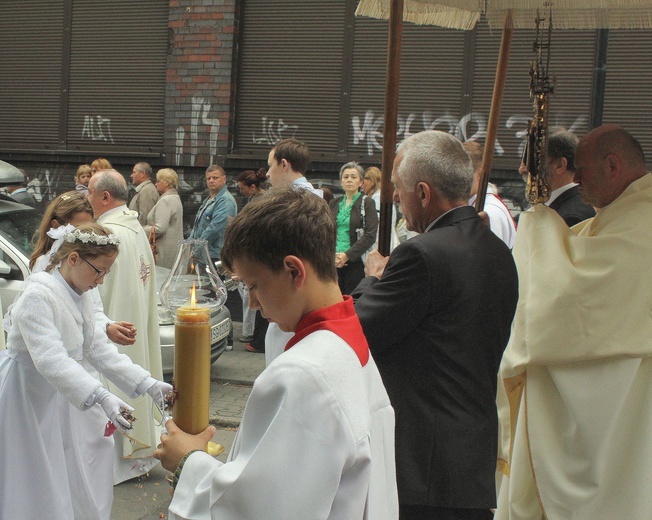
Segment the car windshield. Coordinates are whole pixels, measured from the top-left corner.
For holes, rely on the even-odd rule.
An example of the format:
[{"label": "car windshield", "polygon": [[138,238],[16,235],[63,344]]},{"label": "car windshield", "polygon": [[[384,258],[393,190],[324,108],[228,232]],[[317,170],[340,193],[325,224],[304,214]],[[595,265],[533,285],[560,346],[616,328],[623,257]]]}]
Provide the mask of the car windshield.
[{"label": "car windshield", "polygon": [[5,238],[14,246],[24,253],[28,258],[33,250],[32,238],[40,223],[41,218],[35,210],[25,210],[0,212],[0,234]]}]

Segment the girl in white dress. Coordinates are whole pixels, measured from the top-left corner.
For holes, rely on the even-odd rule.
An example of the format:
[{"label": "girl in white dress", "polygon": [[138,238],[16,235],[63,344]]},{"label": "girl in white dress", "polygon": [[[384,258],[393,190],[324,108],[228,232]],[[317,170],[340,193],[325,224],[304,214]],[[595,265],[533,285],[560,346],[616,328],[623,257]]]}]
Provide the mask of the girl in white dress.
[{"label": "girl in white dress", "polygon": [[[30,258],[29,266],[32,273],[43,271],[49,263],[51,251],[54,240],[52,231],[69,224],[75,226],[92,221],[93,217],[92,209],[84,194],[78,191],[68,191],[55,198],[47,207],[35,236],[34,250]],[[96,306],[96,319],[98,327],[104,327],[109,338],[113,342],[120,345],[131,345],[135,344],[136,329],[132,323],[121,321],[113,321],[106,316],[98,289],[91,290]]]},{"label": "girl in white dress", "polygon": [[[45,518],[54,519],[109,519],[112,499],[113,439],[108,435],[104,443],[98,443],[96,460],[88,460],[81,433],[85,435],[104,422],[106,429],[95,433],[99,438],[117,428],[127,432],[131,423],[122,413],[133,409],[107,390],[83,367],[87,362],[126,393],[134,397],[148,392],[160,407],[171,386],[151,378],[150,374],[116,349],[109,341],[104,330],[95,326],[94,305],[89,291],[102,283],[118,253],[118,239],[97,223],[85,223],[76,228],[63,227],[52,248],[50,262],[45,271],[30,275],[12,310],[7,340],[7,350],[0,353],[0,501],[0,518],[17,519]],[[104,421],[98,421],[99,414],[105,414]]]}]

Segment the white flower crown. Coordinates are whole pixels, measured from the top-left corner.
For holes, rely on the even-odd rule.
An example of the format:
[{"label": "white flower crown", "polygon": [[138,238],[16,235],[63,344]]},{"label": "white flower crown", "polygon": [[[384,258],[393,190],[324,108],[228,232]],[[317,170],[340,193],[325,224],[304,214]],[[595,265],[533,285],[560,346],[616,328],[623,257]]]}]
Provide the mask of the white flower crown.
[{"label": "white flower crown", "polygon": [[118,245],[120,242],[119,238],[114,234],[110,234],[107,236],[97,234],[93,232],[89,233],[80,231],[78,228],[73,231],[65,233],[64,238],[65,242],[71,242],[80,241],[83,243],[93,243],[99,245]]}]

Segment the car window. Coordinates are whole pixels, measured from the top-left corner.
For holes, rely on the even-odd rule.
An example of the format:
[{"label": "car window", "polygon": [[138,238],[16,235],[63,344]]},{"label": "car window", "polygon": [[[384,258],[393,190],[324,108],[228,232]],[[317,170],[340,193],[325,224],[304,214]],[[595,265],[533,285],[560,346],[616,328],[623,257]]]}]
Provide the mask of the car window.
[{"label": "car window", "polygon": [[40,223],[40,218],[36,211],[9,211],[0,213],[0,234],[4,237],[15,247],[25,254],[25,256],[29,257],[33,249],[32,239],[37,228]]}]

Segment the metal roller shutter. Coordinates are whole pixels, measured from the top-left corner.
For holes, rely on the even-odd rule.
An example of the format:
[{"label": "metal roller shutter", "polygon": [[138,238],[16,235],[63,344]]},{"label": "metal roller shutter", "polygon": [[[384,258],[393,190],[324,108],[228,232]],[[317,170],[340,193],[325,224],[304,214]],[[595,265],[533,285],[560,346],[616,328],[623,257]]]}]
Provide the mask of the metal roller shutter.
[{"label": "metal roller shutter", "polygon": [[[562,126],[581,136],[589,130],[595,57],[596,33],[592,31],[553,30],[550,67],[550,73],[556,77],[555,93],[551,96],[549,115],[549,126]],[[524,136],[528,120],[532,118],[533,108],[529,96],[530,78],[529,74],[530,64],[535,55],[532,49],[536,31],[516,29],[514,32],[497,138],[498,142],[493,162],[493,170],[501,169],[516,172],[520,163]],[[490,30],[483,19],[477,29],[475,68],[473,91],[473,111],[475,115],[473,132],[485,127],[488,119],[502,31]]]},{"label": "metal roller shutter", "polygon": [[[412,134],[427,129],[435,129],[456,133],[460,121],[464,78],[465,33],[461,31],[404,23],[403,31],[399,101],[398,142]],[[380,162],[382,153],[382,142],[388,31],[388,21],[359,17],[355,22],[355,40],[353,57],[351,103],[348,137],[348,157],[367,162]]]},{"label": "metal roller shutter", "polygon": [[60,0],[3,0],[0,4],[0,151],[17,150],[53,149],[58,148],[64,7]]},{"label": "metal roller shutter", "polygon": [[157,0],[76,0],[73,5],[70,63],[70,86],[67,131],[67,149],[113,152],[140,151],[162,151],[163,145],[165,89],[168,42],[168,2]]},{"label": "metal roller shutter", "polygon": [[652,111],[652,98],[650,94],[650,77],[652,77],[652,38],[649,31],[609,30],[609,36],[603,122],[620,124],[636,137],[642,146],[649,164],[652,158],[652,126],[649,121]]},{"label": "metal roller shutter", "polygon": [[234,155],[266,157],[272,144],[283,138],[295,137],[306,142],[311,148],[313,162],[326,155],[335,155],[338,150],[338,133],[341,106],[342,70],[346,26],[345,19],[347,10],[345,0],[319,2],[288,0],[246,0],[243,9],[238,101],[235,116]]}]

